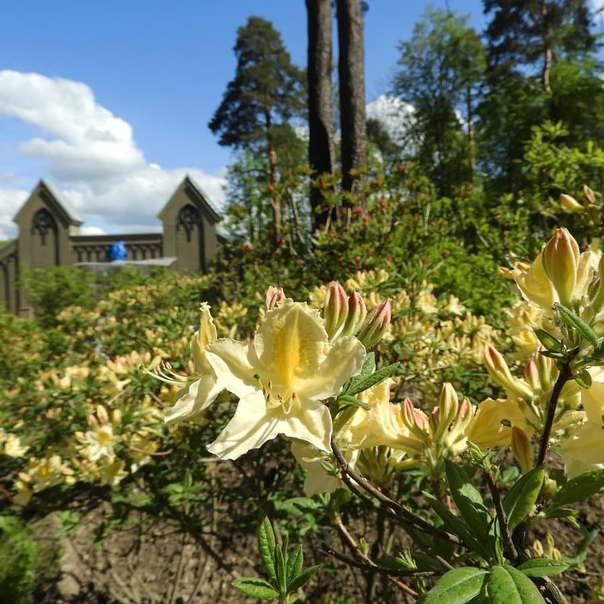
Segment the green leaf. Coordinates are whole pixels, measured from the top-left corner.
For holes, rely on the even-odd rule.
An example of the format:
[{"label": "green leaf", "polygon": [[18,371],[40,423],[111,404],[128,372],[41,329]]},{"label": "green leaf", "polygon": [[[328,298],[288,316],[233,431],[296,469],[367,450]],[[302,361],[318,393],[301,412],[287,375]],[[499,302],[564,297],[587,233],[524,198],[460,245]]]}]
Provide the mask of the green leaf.
[{"label": "green leaf", "polygon": [[417,604],[465,604],[480,595],[489,574],[485,570],[473,567],[465,567],[452,570],[445,573],[429,592],[425,594],[418,600]]},{"label": "green leaf", "polygon": [[370,375],[374,373],[376,365],[375,362],[375,352],[369,352],[366,356],[363,365],[359,374],[350,379],[348,383],[345,386],[342,393],[345,394],[354,394],[349,392],[349,391],[354,385],[370,376]]},{"label": "green leaf", "polygon": [[349,406],[354,407],[360,407],[368,411],[370,408],[369,404],[353,396],[346,394],[337,397],[337,403],[340,404],[340,408],[344,408]]},{"label": "green leaf", "polygon": [[313,575],[320,569],[320,565],[316,565],[306,569],[290,582],[287,587],[288,593],[292,593],[301,587],[308,582]]},{"label": "green leaf", "polygon": [[287,563],[287,578],[286,583],[288,584],[294,579],[302,572],[303,564],[303,555],[302,548],[300,544],[288,558]]},{"label": "green leaf", "polygon": [[555,508],[549,508],[543,512],[544,517],[549,518],[560,518],[568,520],[572,523],[573,520],[577,518],[578,513],[576,509],[565,507],[557,507]]},{"label": "green leaf", "polygon": [[429,493],[425,492],[423,494],[426,498],[433,509],[443,521],[445,529],[461,538],[467,547],[475,551],[485,558],[488,558],[488,551],[471,533],[463,520],[453,514],[437,499]]},{"label": "green leaf", "polygon": [[502,504],[506,516],[509,529],[512,530],[526,518],[535,504],[537,500],[543,484],[545,472],[542,466],[531,470],[517,480],[503,499]]},{"label": "green leaf", "polygon": [[536,328],[532,328],[535,334],[543,346],[549,351],[553,352],[560,353],[564,352],[564,346],[562,342],[546,331],[542,329]]},{"label": "green leaf", "polygon": [[480,493],[473,485],[464,471],[454,463],[449,460],[445,460],[445,471],[452,497],[462,517],[472,533],[476,536],[479,541],[486,542],[488,538],[492,517],[488,510]]},{"label": "green leaf", "polygon": [[276,585],[281,595],[286,595],[287,578],[286,569],[286,552],[285,555],[281,546],[275,546],[275,565],[276,581]]},{"label": "green leaf", "polygon": [[518,567],[527,577],[539,577],[554,576],[560,574],[569,568],[570,565],[560,560],[545,558],[535,558],[526,561]]},{"label": "green leaf", "polygon": [[346,392],[345,395],[353,396],[366,390],[371,387],[376,385],[394,373],[399,367],[400,363],[394,363],[392,365],[382,368],[367,376],[360,375],[355,378],[352,378],[350,386]]},{"label": "green leaf", "polygon": [[579,386],[585,389],[589,389],[592,384],[592,379],[590,374],[587,369],[583,369],[580,373],[575,376],[575,380]]},{"label": "green leaf", "polygon": [[275,554],[276,542],[272,526],[269,519],[265,515],[258,526],[258,546],[262,561],[269,577],[272,581],[276,582],[277,578],[275,567]]},{"label": "green leaf", "polygon": [[307,497],[294,497],[282,501],[277,499],[273,502],[277,511],[298,516],[309,513],[313,513],[324,507],[323,503],[314,499]]},{"label": "green leaf", "polygon": [[231,584],[247,596],[262,599],[271,599],[279,597],[279,593],[265,580],[257,578],[241,578],[233,581]]},{"label": "green leaf", "polygon": [[560,304],[556,304],[555,307],[558,311],[563,322],[581,335],[596,349],[598,345],[599,339],[596,333],[587,323],[571,310]]},{"label": "green leaf", "polygon": [[567,353],[562,353],[554,352],[546,350],[542,350],[538,352],[543,356],[548,358],[552,358],[558,360],[566,360],[568,356]]},{"label": "green leaf", "polygon": [[536,586],[524,573],[517,569],[508,565],[502,565],[493,567],[487,583],[487,591],[491,604],[535,604],[544,603],[545,601]]},{"label": "green leaf", "polygon": [[604,470],[600,469],[595,469],[574,477],[567,481],[553,496],[550,503],[551,507],[557,507],[583,500],[604,488]]}]

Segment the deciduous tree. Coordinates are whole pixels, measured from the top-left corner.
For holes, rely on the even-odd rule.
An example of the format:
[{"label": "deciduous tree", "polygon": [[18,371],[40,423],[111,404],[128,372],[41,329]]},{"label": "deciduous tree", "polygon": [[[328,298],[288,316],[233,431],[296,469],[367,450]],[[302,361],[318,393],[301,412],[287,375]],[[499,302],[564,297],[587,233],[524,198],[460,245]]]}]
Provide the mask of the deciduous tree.
[{"label": "deciduous tree", "polygon": [[440,195],[450,196],[455,185],[474,181],[474,130],[475,110],[484,72],[483,47],[478,34],[468,26],[468,18],[455,15],[452,11],[428,8],[421,21],[415,25],[411,39],[400,43],[399,70],[394,79],[393,92],[404,101],[414,107],[414,113],[407,130],[423,171],[430,176]]}]

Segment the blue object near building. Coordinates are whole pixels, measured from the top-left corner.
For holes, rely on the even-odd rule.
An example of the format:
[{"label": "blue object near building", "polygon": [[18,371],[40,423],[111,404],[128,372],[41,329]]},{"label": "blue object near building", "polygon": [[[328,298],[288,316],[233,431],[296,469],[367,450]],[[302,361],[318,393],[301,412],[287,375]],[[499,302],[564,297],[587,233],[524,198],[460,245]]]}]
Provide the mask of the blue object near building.
[{"label": "blue object near building", "polygon": [[109,252],[109,261],[113,262],[116,261],[127,261],[127,253],[125,243],[124,241],[118,241],[110,245]]}]

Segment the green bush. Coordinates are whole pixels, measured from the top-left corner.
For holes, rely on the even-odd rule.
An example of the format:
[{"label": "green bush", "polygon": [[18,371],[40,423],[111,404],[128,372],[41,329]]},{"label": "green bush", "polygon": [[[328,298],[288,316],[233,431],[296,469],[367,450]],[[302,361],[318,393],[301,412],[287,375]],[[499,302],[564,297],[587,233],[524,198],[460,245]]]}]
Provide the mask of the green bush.
[{"label": "green bush", "polygon": [[70,266],[59,266],[51,268],[22,271],[21,278],[25,286],[26,294],[35,309],[36,320],[42,327],[49,327],[54,326],[58,314],[68,306],[75,305],[89,308],[94,304],[95,298],[93,285],[94,279],[93,274],[78,267]]},{"label": "green bush", "polygon": [[0,516],[0,602],[16,604],[27,604],[33,602],[37,576],[37,570],[40,563],[40,553],[39,546],[32,540],[30,532],[15,516]]}]

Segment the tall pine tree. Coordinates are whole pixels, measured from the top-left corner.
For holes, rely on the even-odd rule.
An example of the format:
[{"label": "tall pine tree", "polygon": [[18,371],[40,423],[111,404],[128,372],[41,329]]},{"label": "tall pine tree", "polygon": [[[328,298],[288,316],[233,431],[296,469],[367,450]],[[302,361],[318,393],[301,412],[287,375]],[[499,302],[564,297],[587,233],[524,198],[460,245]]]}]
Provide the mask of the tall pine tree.
[{"label": "tall pine tree", "polygon": [[275,189],[279,173],[279,147],[285,148],[284,135],[291,137],[295,135],[287,120],[300,115],[304,112],[304,72],[293,64],[280,35],[269,21],[252,15],[245,26],[238,29],[234,50],[237,61],[235,76],[228,84],[221,103],[208,125],[212,132],[219,135],[219,145],[266,154],[268,169],[267,179],[271,197],[274,242],[279,242],[282,237],[282,218],[281,201]]}]

